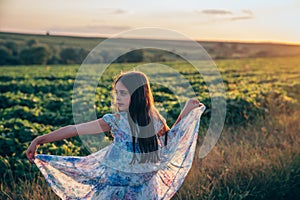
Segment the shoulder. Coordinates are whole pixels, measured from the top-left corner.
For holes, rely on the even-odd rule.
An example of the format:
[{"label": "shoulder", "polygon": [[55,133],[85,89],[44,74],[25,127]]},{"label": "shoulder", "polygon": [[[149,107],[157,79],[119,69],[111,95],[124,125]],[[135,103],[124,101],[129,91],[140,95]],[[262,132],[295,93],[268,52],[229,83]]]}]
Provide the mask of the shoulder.
[{"label": "shoulder", "polygon": [[115,128],[117,126],[118,122],[119,121],[121,117],[120,118],[120,113],[109,113],[107,114],[106,114],[102,117],[103,121],[107,123],[111,128]]},{"label": "shoulder", "polygon": [[105,119],[112,119],[119,120],[120,118],[120,113],[118,112],[116,113],[110,113],[104,114],[102,118]]}]

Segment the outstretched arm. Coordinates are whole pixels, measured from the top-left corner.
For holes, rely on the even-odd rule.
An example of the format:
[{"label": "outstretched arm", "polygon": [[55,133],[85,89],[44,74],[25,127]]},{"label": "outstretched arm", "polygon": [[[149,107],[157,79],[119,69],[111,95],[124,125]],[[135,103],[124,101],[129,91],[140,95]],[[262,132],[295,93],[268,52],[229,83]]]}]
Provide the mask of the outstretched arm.
[{"label": "outstretched arm", "polygon": [[26,155],[30,162],[33,162],[37,148],[40,144],[43,144],[61,140],[73,137],[78,135],[79,134],[93,134],[105,132],[110,130],[110,126],[101,118],[93,121],[76,125],[72,125],[66,126],[47,134],[40,136],[36,137],[31,143],[26,152]]}]

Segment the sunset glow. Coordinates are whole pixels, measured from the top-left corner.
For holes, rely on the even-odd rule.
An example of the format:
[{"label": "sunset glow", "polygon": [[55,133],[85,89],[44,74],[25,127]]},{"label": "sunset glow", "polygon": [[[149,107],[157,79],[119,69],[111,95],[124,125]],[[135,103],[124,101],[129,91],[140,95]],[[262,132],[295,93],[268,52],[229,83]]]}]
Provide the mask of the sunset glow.
[{"label": "sunset glow", "polygon": [[2,0],[0,3],[0,31],[7,32],[37,33],[44,34],[48,32],[52,34],[65,35],[95,36],[108,37],[130,29],[145,27],[157,27],[171,29],[184,34],[191,38],[198,40],[242,41],[253,42],[271,42],[300,43],[300,27],[294,23],[300,18],[300,1],[292,0],[283,1],[279,0],[254,1],[240,2],[232,0],[226,1],[219,1],[215,0],[207,1],[198,0],[174,1],[169,0],[149,2],[133,0],[123,1],[119,0],[107,1],[89,0],[85,1],[79,0],[69,0],[65,1],[55,0]]}]

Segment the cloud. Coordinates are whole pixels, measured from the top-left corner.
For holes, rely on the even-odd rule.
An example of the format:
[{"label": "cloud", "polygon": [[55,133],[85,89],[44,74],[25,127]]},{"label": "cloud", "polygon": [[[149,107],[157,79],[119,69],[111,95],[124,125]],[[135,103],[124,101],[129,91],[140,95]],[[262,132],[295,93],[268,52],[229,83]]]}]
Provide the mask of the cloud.
[{"label": "cloud", "polygon": [[118,8],[116,9],[114,8],[103,8],[98,10],[99,12],[97,13],[101,14],[116,15],[121,15],[131,13],[129,12],[131,11]]},{"label": "cloud", "polygon": [[232,15],[232,12],[231,12],[227,10],[211,9],[205,9],[207,10],[203,10],[199,12],[203,14],[214,15]]},{"label": "cloud", "polygon": [[231,21],[244,20],[252,19],[255,17],[251,16],[236,16],[238,17],[234,17],[230,18]]},{"label": "cloud", "polygon": [[252,11],[250,10],[241,10],[241,15],[238,15],[230,18],[231,21],[244,20],[252,19],[255,18],[255,17]]},{"label": "cloud", "polygon": [[228,10],[216,9],[206,9],[204,10],[196,11],[197,13],[202,14],[209,15],[213,17],[217,17],[218,20],[222,19],[225,21],[234,21],[243,20],[247,20],[255,18],[255,17],[252,11],[248,9],[241,10],[238,12],[233,12]]}]

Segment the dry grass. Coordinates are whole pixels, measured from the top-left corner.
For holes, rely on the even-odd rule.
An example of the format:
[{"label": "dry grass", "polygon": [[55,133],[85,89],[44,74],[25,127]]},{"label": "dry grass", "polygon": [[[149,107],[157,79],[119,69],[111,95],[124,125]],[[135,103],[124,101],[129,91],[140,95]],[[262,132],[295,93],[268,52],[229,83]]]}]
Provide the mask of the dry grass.
[{"label": "dry grass", "polygon": [[12,200],[58,200],[61,199],[57,197],[55,193],[53,193],[43,177],[41,176],[33,178],[27,179],[17,179],[17,180],[11,176],[9,178],[5,180],[0,180],[2,181],[0,187],[1,195],[1,199]]},{"label": "dry grass", "polygon": [[201,160],[195,157],[193,165],[182,187],[172,199],[297,199],[300,195],[300,139],[299,135],[300,131],[300,111],[299,107],[288,113],[283,112],[274,105],[270,105],[270,111],[267,118],[263,119],[259,119],[253,124],[249,124],[245,127],[240,127],[236,128],[228,127],[223,130],[222,135],[216,146],[205,158]]}]

